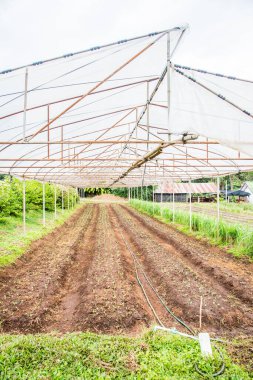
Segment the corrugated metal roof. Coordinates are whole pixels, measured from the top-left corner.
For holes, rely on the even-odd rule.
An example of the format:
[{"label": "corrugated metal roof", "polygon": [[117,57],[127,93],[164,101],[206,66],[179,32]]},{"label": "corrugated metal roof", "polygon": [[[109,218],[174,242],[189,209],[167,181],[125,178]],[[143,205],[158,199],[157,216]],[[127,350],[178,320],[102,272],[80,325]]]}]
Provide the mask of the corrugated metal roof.
[{"label": "corrugated metal roof", "polygon": [[[217,190],[217,185],[214,183],[190,183],[192,184],[184,183],[174,183],[174,193],[176,194],[189,193],[190,191],[193,193],[215,193]],[[169,182],[170,183],[164,183],[156,189],[155,193],[173,193],[173,183]]]}]

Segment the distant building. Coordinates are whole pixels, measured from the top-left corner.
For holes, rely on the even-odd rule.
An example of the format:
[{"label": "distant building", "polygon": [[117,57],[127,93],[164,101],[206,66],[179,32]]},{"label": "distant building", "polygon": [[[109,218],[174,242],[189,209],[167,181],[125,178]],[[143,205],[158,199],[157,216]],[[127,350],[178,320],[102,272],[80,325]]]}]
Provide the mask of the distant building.
[{"label": "distant building", "polygon": [[241,186],[241,190],[249,193],[249,196],[247,198],[248,202],[253,203],[253,181],[248,181],[242,184],[244,185]]},{"label": "distant building", "polygon": [[154,196],[156,202],[173,202],[173,185],[174,187],[174,198],[175,202],[188,202],[190,190],[193,195],[199,195],[199,198],[204,198],[217,192],[217,185],[214,183],[191,183],[191,185],[187,183],[174,183],[168,182],[170,183],[165,183],[160,186],[155,190]]}]

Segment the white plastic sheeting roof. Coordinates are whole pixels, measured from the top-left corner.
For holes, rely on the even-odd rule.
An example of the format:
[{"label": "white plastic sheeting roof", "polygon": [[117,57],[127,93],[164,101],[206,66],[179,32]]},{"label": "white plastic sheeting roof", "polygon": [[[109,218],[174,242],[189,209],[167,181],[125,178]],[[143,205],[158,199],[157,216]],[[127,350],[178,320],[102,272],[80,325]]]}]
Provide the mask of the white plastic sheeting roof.
[{"label": "white plastic sheeting roof", "polygon": [[[0,172],[22,177],[81,187],[136,186],[142,184],[152,184],[167,180],[186,180],[203,177],[216,176],[253,169],[252,82],[225,78],[199,72],[172,65],[167,76],[168,58],[174,61],[174,54],[184,32],[184,26],[102,46],[50,60],[37,62],[24,67],[1,71],[0,76]],[[170,44],[168,56],[168,35]]]}]

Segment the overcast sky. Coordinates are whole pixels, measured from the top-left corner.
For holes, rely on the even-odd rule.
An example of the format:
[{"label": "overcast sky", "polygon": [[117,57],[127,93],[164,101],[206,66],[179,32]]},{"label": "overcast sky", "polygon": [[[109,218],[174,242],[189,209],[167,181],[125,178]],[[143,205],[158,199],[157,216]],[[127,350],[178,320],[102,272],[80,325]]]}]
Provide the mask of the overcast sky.
[{"label": "overcast sky", "polygon": [[253,55],[252,43],[253,35],[253,0],[85,0],[0,0],[0,69],[5,69],[70,52],[78,51],[84,48],[164,29],[188,23],[190,27],[180,48],[174,58],[174,62],[252,79]]}]

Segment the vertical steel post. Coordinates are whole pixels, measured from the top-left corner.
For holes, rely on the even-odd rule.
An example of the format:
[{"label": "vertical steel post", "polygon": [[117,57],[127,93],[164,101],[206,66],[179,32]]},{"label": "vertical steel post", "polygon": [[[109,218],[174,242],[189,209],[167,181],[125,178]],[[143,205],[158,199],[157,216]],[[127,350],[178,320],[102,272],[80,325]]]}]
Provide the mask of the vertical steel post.
[{"label": "vertical steel post", "polygon": [[42,185],[42,200],[43,206],[42,204],[43,208],[43,226],[47,225],[46,224],[46,220],[45,207],[45,182],[43,182]]},{"label": "vertical steel post", "polygon": [[23,180],[23,233],[26,234],[26,185],[24,177]]},{"label": "vertical steel post", "polygon": [[173,180],[173,185],[172,183],[173,188],[172,199],[173,204],[172,206],[173,218],[172,220],[174,224],[175,218],[175,195],[174,182],[174,178]]},{"label": "vertical steel post", "polygon": [[147,152],[149,148],[149,144],[148,140],[149,142],[150,131],[150,127],[149,123],[150,125],[149,119],[150,121],[149,114],[149,81],[147,81],[147,112],[146,110],[147,114]]},{"label": "vertical steel post", "polygon": [[226,181],[225,187],[225,191],[226,203],[228,201],[228,197],[227,192],[228,191],[227,186],[227,179]]},{"label": "vertical steel post", "polygon": [[217,177],[217,221],[219,224],[220,218],[220,177]]},{"label": "vertical steel post", "polygon": [[62,214],[64,211],[64,191],[62,186]]},{"label": "vertical steel post", "polygon": [[54,185],[54,216],[56,220],[57,216],[57,203],[56,205],[57,197],[57,192],[56,185]]},{"label": "vertical steel post", "polygon": [[163,215],[163,184],[161,184],[161,210],[160,208],[161,211],[160,213],[162,217]]},{"label": "vertical steel post", "polygon": [[191,183],[191,179],[188,183],[189,183],[189,198],[190,196],[189,203],[189,216],[190,232],[192,229],[192,198],[191,200],[192,196]]},{"label": "vertical steel post", "polygon": [[67,194],[68,200],[67,198],[68,202],[68,211],[70,207],[70,199],[69,190],[69,186],[68,189]]},{"label": "vertical steel post", "polygon": [[170,127],[169,124],[171,99],[171,89],[170,66],[170,34],[168,31],[167,36],[167,95],[168,113],[168,133],[169,131],[168,137],[169,142],[171,139]]},{"label": "vertical steel post", "polygon": [[28,68],[26,68],[25,73],[25,84],[24,99],[24,103],[23,120],[23,141],[27,140],[26,139],[26,119],[27,103],[27,97],[28,81]]},{"label": "vertical steel post", "polygon": [[47,146],[48,144],[47,149],[48,147],[47,151],[48,150],[47,154],[48,152],[48,158],[50,158],[50,124],[49,126],[50,118],[50,109],[48,104],[47,109],[47,121],[48,125],[47,130],[47,142],[48,142]]},{"label": "vertical steel post", "polygon": [[130,192],[130,188],[128,186],[128,198],[129,202],[131,199]]},{"label": "vertical steel post", "polygon": [[[136,123],[135,134],[136,142],[138,139],[138,130],[137,132],[138,126],[138,108],[134,109],[137,111],[135,112],[136,118]],[[135,145],[135,151],[136,159],[138,154],[137,149],[137,143]]]},{"label": "vertical steel post", "polygon": [[153,214],[154,216],[154,185],[152,185],[152,202]]}]

